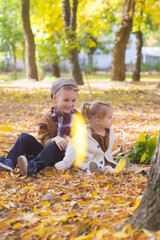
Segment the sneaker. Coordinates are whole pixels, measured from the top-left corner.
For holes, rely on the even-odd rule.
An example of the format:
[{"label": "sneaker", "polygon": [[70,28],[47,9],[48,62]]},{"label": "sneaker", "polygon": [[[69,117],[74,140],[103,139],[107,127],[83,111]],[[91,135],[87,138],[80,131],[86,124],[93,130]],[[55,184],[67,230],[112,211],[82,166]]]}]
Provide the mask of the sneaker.
[{"label": "sneaker", "polygon": [[103,171],[101,171],[97,164],[95,162],[91,162],[89,165],[89,170],[91,173],[96,172],[100,174],[101,175],[103,175]]},{"label": "sneaker", "polygon": [[6,159],[3,157],[1,157],[0,160],[0,171],[2,171],[13,172],[13,171],[15,167],[14,168],[14,163],[12,159]]},{"label": "sneaker", "polygon": [[27,158],[25,156],[21,155],[22,156],[19,156],[17,160],[20,172],[21,175],[24,176],[30,176],[34,173],[36,172],[37,168],[35,163],[28,162]]},{"label": "sneaker", "polygon": [[28,165],[27,160],[25,156],[22,155],[18,157],[17,161],[21,176],[22,175],[23,176],[27,176],[27,167]]}]

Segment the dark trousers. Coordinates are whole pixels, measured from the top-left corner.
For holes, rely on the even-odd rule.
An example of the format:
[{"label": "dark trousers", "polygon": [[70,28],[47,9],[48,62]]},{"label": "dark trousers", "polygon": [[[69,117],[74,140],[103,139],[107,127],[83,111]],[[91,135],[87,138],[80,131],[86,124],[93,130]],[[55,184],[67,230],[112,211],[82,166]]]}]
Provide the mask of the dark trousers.
[{"label": "dark trousers", "polygon": [[14,163],[14,167],[16,167],[17,163],[17,158],[21,155],[25,155],[29,161],[30,161],[36,164],[37,168],[37,172],[43,169],[47,166],[52,166],[57,162],[61,161],[64,157],[65,151],[61,151],[56,144],[57,143],[52,143],[48,144],[44,149],[43,147],[33,136],[26,133],[21,133],[16,142],[9,153],[6,158],[8,159],[12,159],[12,160]]}]

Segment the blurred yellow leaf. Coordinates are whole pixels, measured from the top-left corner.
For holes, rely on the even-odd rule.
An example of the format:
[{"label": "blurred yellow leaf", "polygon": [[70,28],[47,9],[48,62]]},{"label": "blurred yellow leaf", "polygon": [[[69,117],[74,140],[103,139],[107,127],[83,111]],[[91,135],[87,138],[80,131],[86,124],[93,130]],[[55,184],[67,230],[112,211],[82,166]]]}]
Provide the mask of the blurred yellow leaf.
[{"label": "blurred yellow leaf", "polygon": [[122,231],[119,231],[115,233],[114,232],[113,236],[119,239],[128,238],[129,236],[130,235]]},{"label": "blurred yellow leaf", "polygon": [[25,226],[26,225],[21,223],[17,223],[13,225],[12,228],[13,229],[17,229],[21,228]]},{"label": "blurred yellow leaf", "polygon": [[109,233],[109,230],[107,229],[101,229],[97,231],[96,232],[95,234],[97,239],[102,239],[102,238],[104,235]]},{"label": "blurred yellow leaf", "polygon": [[36,187],[34,186],[27,186],[22,188],[24,190],[34,189]]},{"label": "blurred yellow leaf", "polygon": [[115,169],[113,173],[119,173],[120,172],[125,168],[126,164],[126,159],[127,158],[123,157],[118,164]]},{"label": "blurred yellow leaf", "polygon": [[12,132],[13,130],[11,126],[9,125],[5,126],[0,126],[0,131],[8,132]]},{"label": "blurred yellow leaf", "polygon": [[8,224],[4,222],[1,222],[0,225],[0,230],[4,228],[8,227]]},{"label": "blurred yellow leaf", "polygon": [[145,135],[141,133],[138,139],[138,142],[146,142],[146,140]]},{"label": "blurred yellow leaf", "polygon": [[43,203],[42,207],[44,208],[50,206],[50,202],[49,201],[45,201],[47,202]]},{"label": "blurred yellow leaf", "polygon": [[137,209],[141,201],[141,198],[137,198],[135,202],[135,203],[134,207],[133,212]]},{"label": "blurred yellow leaf", "polygon": [[61,199],[65,200],[69,199],[69,197],[65,195],[64,195],[60,197]]},{"label": "blurred yellow leaf", "polygon": [[74,136],[74,138],[71,142],[76,151],[76,155],[75,159],[74,164],[76,167],[80,167],[83,162],[84,162],[86,154],[87,148],[87,132],[85,127],[83,126],[86,124],[84,119],[82,115],[80,113],[76,113],[74,117],[73,118],[71,132],[72,139]]}]

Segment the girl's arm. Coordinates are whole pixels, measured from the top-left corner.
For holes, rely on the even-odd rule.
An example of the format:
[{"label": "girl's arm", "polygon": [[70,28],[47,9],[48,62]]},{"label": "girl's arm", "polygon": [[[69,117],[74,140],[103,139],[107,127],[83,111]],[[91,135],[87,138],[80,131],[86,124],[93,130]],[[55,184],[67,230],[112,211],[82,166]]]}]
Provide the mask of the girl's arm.
[{"label": "girl's arm", "polygon": [[54,165],[57,170],[66,170],[71,167],[75,159],[75,150],[74,148],[70,143],[69,141],[65,154],[65,155],[63,160],[59,162]]}]

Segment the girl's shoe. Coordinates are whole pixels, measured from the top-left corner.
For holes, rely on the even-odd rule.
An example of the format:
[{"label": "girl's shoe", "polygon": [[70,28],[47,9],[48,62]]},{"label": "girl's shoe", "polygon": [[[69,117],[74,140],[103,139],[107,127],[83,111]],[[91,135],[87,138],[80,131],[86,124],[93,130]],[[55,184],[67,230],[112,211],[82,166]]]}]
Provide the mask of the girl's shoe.
[{"label": "girl's shoe", "polygon": [[89,166],[89,170],[91,173],[96,172],[100,174],[101,175],[103,175],[103,171],[101,170],[100,169],[96,163],[94,162],[90,162]]}]

